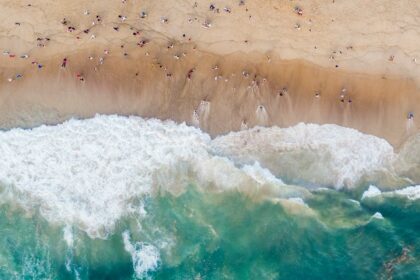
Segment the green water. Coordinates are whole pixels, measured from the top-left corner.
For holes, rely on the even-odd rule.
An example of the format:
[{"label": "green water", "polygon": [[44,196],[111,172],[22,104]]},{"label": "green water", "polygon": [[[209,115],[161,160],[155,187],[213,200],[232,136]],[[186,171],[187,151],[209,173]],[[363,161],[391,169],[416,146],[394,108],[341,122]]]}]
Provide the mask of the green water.
[{"label": "green water", "polygon": [[[349,199],[359,198],[356,194],[333,191],[316,191],[304,201],[308,207],[253,198],[238,192],[204,193],[191,186],[178,197],[168,193],[145,198],[145,209],[147,213],[144,217],[132,215],[119,221],[112,235],[105,239],[91,239],[83,232],[73,227],[74,246],[69,248],[63,237],[63,225],[50,224],[38,213],[29,214],[11,204],[3,204],[0,208],[0,279],[136,279],[131,256],[124,248],[123,232],[129,230],[132,242],[144,242],[159,248],[160,258],[157,269],[137,276],[150,279],[420,279],[420,202],[401,198],[377,198],[364,201],[361,205]],[[385,219],[371,218],[375,212],[380,212]]]}]

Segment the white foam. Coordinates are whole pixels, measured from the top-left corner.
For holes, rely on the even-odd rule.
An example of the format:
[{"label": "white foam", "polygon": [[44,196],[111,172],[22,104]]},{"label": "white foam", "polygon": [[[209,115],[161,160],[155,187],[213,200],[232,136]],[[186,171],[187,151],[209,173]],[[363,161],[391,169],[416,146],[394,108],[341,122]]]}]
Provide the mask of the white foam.
[{"label": "white foam", "polygon": [[362,134],[356,130],[335,125],[318,125],[301,123],[293,127],[285,128],[272,127],[268,128],[257,127],[247,131],[233,132],[215,139],[212,143],[214,153],[229,157],[238,163],[249,164],[254,161],[259,161],[263,167],[267,168],[278,177],[313,183],[318,186],[351,187],[355,186],[363,177],[377,171],[386,169],[395,158],[392,146],[384,140],[374,136]]},{"label": "white foam", "polygon": [[398,158],[395,165],[396,172],[402,176],[408,178],[412,185],[420,183],[420,133],[411,136],[402,146],[399,151]]},{"label": "white foam", "polygon": [[252,165],[243,165],[242,170],[260,184],[264,184],[268,183],[276,185],[283,186],[285,185],[283,181],[280,179],[275,177],[268,169],[264,168],[262,168],[260,164],[256,162]]},{"label": "white foam", "polygon": [[268,170],[246,171],[236,167],[233,162],[225,158],[209,154],[210,137],[198,129],[169,121],[147,120],[137,117],[99,116],[92,119],[82,120],[72,120],[56,126],[42,126],[31,130],[15,129],[5,132],[0,132],[0,189],[3,198],[15,201],[28,210],[40,209],[41,214],[51,222],[76,226],[85,231],[92,237],[105,237],[112,231],[116,221],[127,215],[146,215],[141,199],[161,189],[175,192],[180,191],[191,182],[196,182],[200,187],[218,190],[241,189],[254,185],[280,183]]},{"label": "white foam", "polygon": [[15,129],[5,132],[0,132],[0,185],[4,187],[3,192],[14,198],[24,207],[29,210],[39,208],[42,215],[50,221],[68,224],[75,224],[94,237],[105,237],[120,217],[134,212],[140,207],[135,198],[149,194],[158,187],[174,187],[186,180],[196,161],[209,159],[206,150],[210,137],[196,129],[171,122],[163,122],[156,120],[144,120],[136,117],[98,116],[87,120],[71,120],[59,126],[44,126],[29,130]]},{"label": "white foam", "polygon": [[373,216],[372,214],[372,218],[377,219],[382,219],[380,220],[384,219],[384,218],[380,212],[376,212]]},{"label": "white foam", "polygon": [[[232,190],[250,191],[260,190],[273,196],[287,198],[308,195],[301,188],[285,185],[278,177],[283,176],[313,181],[319,185],[352,186],[364,173],[383,167],[393,155],[392,147],[383,140],[352,130],[329,125],[322,126],[301,124],[292,128],[259,128],[231,134],[211,140],[209,136],[198,129],[169,121],[147,120],[138,117],[98,116],[85,120],[72,120],[56,126],[43,126],[30,130],[16,129],[0,132],[0,202],[12,201],[29,211],[38,210],[50,222],[78,227],[93,237],[104,238],[111,232],[119,219],[127,215],[146,216],[142,199],[161,190],[179,192],[190,183],[196,183],[199,187],[217,191]],[[69,247],[73,242],[66,228],[64,236]]]},{"label": "white foam", "polygon": [[366,198],[370,198],[380,196],[386,197],[395,196],[402,196],[408,198],[406,199],[415,200],[420,199],[420,185],[416,185],[418,186],[411,186],[400,189],[393,191],[381,192],[378,188],[374,186],[370,186],[368,190],[364,192],[362,196],[362,200]]},{"label": "white foam", "polygon": [[395,194],[402,196],[404,196],[411,200],[415,200],[420,199],[420,185],[416,185],[418,186],[412,186],[408,187],[398,190],[394,191]]},{"label": "white foam", "polygon": [[69,248],[72,248],[74,244],[74,237],[72,227],[68,225],[66,225],[63,230],[63,237],[66,243]]},{"label": "white foam", "polygon": [[362,200],[368,198],[372,198],[381,195],[382,192],[376,186],[370,185],[368,189],[363,193],[361,198]]},{"label": "white foam", "polygon": [[133,245],[130,240],[130,235],[129,231],[124,231],[122,235],[125,249],[130,254],[132,258],[133,268],[135,272],[137,278],[141,278],[142,279],[147,278],[147,273],[155,270],[159,267],[160,263],[160,254],[157,248],[152,245],[142,242],[137,242]]},{"label": "white foam", "polygon": [[71,265],[72,267],[72,260],[70,255],[67,255],[66,257],[65,264],[66,270],[69,272],[73,271],[72,270]]}]

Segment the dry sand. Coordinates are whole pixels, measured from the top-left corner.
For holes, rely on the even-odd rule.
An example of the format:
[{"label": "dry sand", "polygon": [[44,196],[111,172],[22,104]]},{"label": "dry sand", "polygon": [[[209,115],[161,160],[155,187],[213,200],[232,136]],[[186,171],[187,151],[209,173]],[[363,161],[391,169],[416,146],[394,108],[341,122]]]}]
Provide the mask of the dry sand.
[{"label": "dry sand", "polygon": [[[16,1],[0,0],[0,50],[5,54],[0,56],[0,129],[18,126],[29,127],[45,123],[56,123],[72,117],[88,117],[98,113],[136,114],[142,116],[185,121],[215,135],[258,125],[290,126],[299,122],[334,123],[350,127],[385,138],[396,146],[418,130],[415,117],[420,114],[420,34],[420,1],[364,0],[325,0],[291,1],[247,0],[243,6],[237,1],[189,1],[116,1],[68,1],[36,0]],[[408,121],[407,117],[410,112],[414,113],[414,120]],[[301,8],[303,14],[298,16],[295,7]],[[59,67],[67,57],[66,68]],[[76,31],[68,32],[68,27],[74,27]],[[148,17],[139,17],[143,10]],[[28,58],[19,58],[27,53]]]}]

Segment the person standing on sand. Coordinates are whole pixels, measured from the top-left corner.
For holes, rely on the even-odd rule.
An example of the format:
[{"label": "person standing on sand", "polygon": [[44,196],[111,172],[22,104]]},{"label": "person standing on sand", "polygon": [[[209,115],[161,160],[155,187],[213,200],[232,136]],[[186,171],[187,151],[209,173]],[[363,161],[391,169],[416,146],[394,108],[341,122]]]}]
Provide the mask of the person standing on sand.
[{"label": "person standing on sand", "polygon": [[65,68],[67,64],[67,58],[64,58],[62,63],[61,66],[63,68]]}]

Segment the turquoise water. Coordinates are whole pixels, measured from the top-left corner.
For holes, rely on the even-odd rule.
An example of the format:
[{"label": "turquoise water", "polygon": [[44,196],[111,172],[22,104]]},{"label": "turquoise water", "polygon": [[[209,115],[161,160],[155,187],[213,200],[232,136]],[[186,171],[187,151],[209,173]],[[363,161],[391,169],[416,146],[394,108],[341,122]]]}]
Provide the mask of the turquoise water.
[{"label": "turquoise water", "polygon": [[74,120],[55,126],[43,126],[31,130],[15,129],[0,133],[0,279],[270,279],[420,279],[420,186],[416,186],[420,179],[420,133],[397,153],[385,140],[349,129],[332,125],[319,126],[302,124],[289,128],[257,128],[212,139],[200,130],[186,125],[134,117],[97,116],[88,120]]},{"label": "turquoise water", "polygon": [[[160,259],[155,270],[143,274],[138,278],[165,279],[385,279],[420,279],[420,202],[401,198],[374,198],[366,200],[360,205],[350,200],[353,194],[329,190],[313,192],[313,196],[305,201],[308,206],[285,206],[275,202],[253,198],[238,192],[205,193],[190,185],[182,194],[175,196],[166,192],[146,199],[145,208],[149,214],[144,218],[133,216],[120,220],[115,230],[106,240],[89,238],[83,231],[74,229],[75,245],[70,249],[63,238],[63,227],[51,225],[37,213],[30,216],[9,204],[3,205],[0,211],[0,279],[135,279],[132,257],[124,248],[122,233],[129,230],[132,242],[143,242],[159,247],[159,243],[168,243],[160,251]],[[380,212],[385,219],[371,218],[375,212]]]}]

